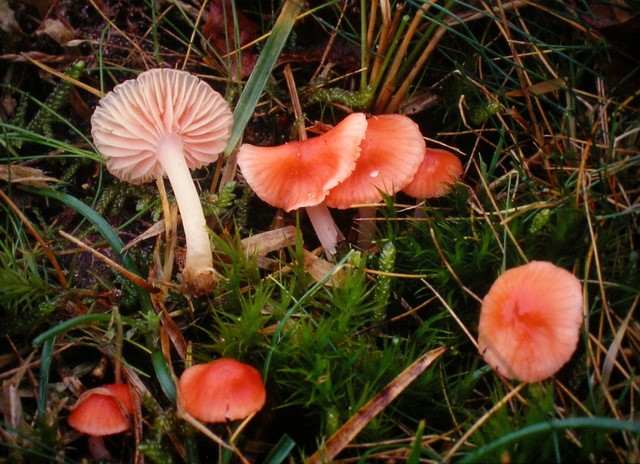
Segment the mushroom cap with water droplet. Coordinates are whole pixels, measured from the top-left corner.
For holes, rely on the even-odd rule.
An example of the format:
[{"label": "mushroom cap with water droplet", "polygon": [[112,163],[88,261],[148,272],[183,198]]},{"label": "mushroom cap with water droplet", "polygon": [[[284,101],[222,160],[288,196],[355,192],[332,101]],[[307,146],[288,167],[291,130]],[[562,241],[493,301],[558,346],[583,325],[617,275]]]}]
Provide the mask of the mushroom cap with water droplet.
[{"label": "mushroom cap with water droplet", "polygon": [[417,124],[406,116],[398,114],[386,114],[372,117],[368,119],[365,137],[361,144],[361,155],[357,160],[355,168],[349,177],[330,190],[325,202],[328,206],[342,209],[349,208],[353,205],[379,202],[382,198],[381,192],[391,195],[400,190],[413,179],[418,168],[424,157],[425,143],[421,132]]}]

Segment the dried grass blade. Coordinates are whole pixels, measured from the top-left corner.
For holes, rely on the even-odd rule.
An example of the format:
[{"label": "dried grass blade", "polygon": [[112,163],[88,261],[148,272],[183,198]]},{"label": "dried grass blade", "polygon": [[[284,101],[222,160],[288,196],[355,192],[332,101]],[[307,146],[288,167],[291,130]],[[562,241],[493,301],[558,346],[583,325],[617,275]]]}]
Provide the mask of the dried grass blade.
[{"label": "dried grass blade", "polygon": [[289,246],[295,245],[296,235],[296,228],[292,226],[286,226],[281,228],[268,231],[245,238],[241,242],[246,254],[250,256],[253,255],[264,256],[270,252],[279,250]]},{"label": "dried grass blade", "polygon": [[113,269],[121,274],[138,287],[151,292],[156,292],[159,290],[139,276],[133,273],[101,253],[93,249],[89,246],[64,231],[60,230],[59,234],[76,245],[83,250],[90,253]]},{"label": "dried grass blade", "polygon": [[377,395],[358,411],[335,433],[329,439],[322,448],[321,448],[308,459],[307,464],[329,462],[348,445],[369,422],[389,404],[414,380],[439,357],[446,351],[447,347],[440,347],[427,353],[413,363],[383,389]]}]

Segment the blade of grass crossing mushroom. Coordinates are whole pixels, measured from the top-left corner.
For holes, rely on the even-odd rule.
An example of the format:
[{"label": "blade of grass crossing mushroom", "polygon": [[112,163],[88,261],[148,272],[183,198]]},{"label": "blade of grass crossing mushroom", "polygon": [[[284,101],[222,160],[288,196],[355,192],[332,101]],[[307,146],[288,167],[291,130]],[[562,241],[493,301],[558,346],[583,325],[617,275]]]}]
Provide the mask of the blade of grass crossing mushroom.
[{"label": "blade of grass crossing mushroom", "polygon": [[331,461],[336,456],[352,441],[369,422],[387,406],[414,380],[439,357],[446,351],[447,347],[440,347],[427,353],[409,366],[348,420],[337,432],[333,434],[321,448],[308,459],[307,464],[318,464]]}]

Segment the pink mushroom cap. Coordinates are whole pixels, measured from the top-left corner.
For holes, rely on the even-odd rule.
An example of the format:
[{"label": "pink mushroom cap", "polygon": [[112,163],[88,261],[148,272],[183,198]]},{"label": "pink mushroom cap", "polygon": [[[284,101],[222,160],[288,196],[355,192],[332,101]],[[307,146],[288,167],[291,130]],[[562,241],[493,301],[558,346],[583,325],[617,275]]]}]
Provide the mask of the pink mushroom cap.
[{"label": "pink mushroom cap", "polygon": [[275,147],[260,147],[244,143],[238,151],[238,163],[245,179],[257,195],[264,201],[274,206],[282,208],[287,212],[298,208],[318,205],[323,202],[328,192],[351,174],[360,155],[360,144],[365,135],[367,124],[364,114],[354,112],[325,134],[302,141],[294,141]]},{"label": "pink mushroom cap", "polygon": [[478,348],[484,359],[497,373],[505,377],[531,383],[543,380],[553,375],[571,358],[577,347],[580,329],[583,319],[583,297],[581,283],[572,273],[551,263],[542,261],[533,261],[527,264],[507,270],[496,280],[483,300],[480,317]]},{"label": "pink mushroom cap", "polygon": [[263,407],[266,400],[266,390],[260,373],[250,365],[228,358],[223,358],[204,364],[193,365],[185,370],[180,378],[178,387],[180,404],[192,417],[205,422],[223,422],[243,419],[258,411]]},{"label": "pink mushroom cap", "polygon": [[103,436],[115,434],[126,431],[130,425],[129,415],[133,414],[134,406],[129,386],[125,384],[109,384],[86,391],[79,399],[68,417],[68,423],[77,430],[90,436]]},{"label": "pink mushroom cap", "polygon": [[330,207],[345,209],[357,204],[377,203],[383,198],[380,192],[391,195],[400,190],[411,181],[424,157],[425,143],[418,125],[406,116],[398,114],[385,114],[368,118],[365,137],[361,144],[361,154],[352,173],[343,181],[329,191],[325,203]]},{"label": "pink mushroom cap", "polygon": [[220,152],[224,150],[228,140],[233,120],[231,110],[222,96],[203,81],[187,72],[170,69],[153,69],[141,73],[136,79],[126,81],[118,85],[101,100],[91,119],[94,143],[105,159],[109,171],[117,177],[131,183],[143,183],[166,174],[157,157],[157,151],[165,136],[177,136],[182,146],[186,162],[190,169],[195,169],[216,161]]},{"label": "pink mushroom cap", "polygon": [[401,190],[414,198],[435,198],[448,194],[456,181],[460,179],[463,171],[462,163],[456,155],[446,150],[430,148],[426,148],[423,159],[413,179]]}]

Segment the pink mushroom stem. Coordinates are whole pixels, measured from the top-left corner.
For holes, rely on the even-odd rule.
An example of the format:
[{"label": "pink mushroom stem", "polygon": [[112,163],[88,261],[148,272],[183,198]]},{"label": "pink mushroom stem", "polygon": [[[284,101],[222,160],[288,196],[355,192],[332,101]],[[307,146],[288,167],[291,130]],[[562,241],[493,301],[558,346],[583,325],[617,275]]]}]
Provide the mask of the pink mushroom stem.
[{"label": "pink mushroom stem", "polygon": [[178,204],[186,240],[186,250],[185,266],[183,272],[184,280],[195,289],[205,291],[211,288],[219,276],[213,266],[212,251],[205,218],[198,194],[183,153],[182,141],[179,136],[168,133],[160,141],[157,154],[159,161],[168,177]]},{"label": "pink mushroom stem", "polygon": [[306,211],[319,240],[329,258],[336,254],[337,242],[345,239],[335,223],[326,203],[322,202],[320,204],[306,207]]}]

